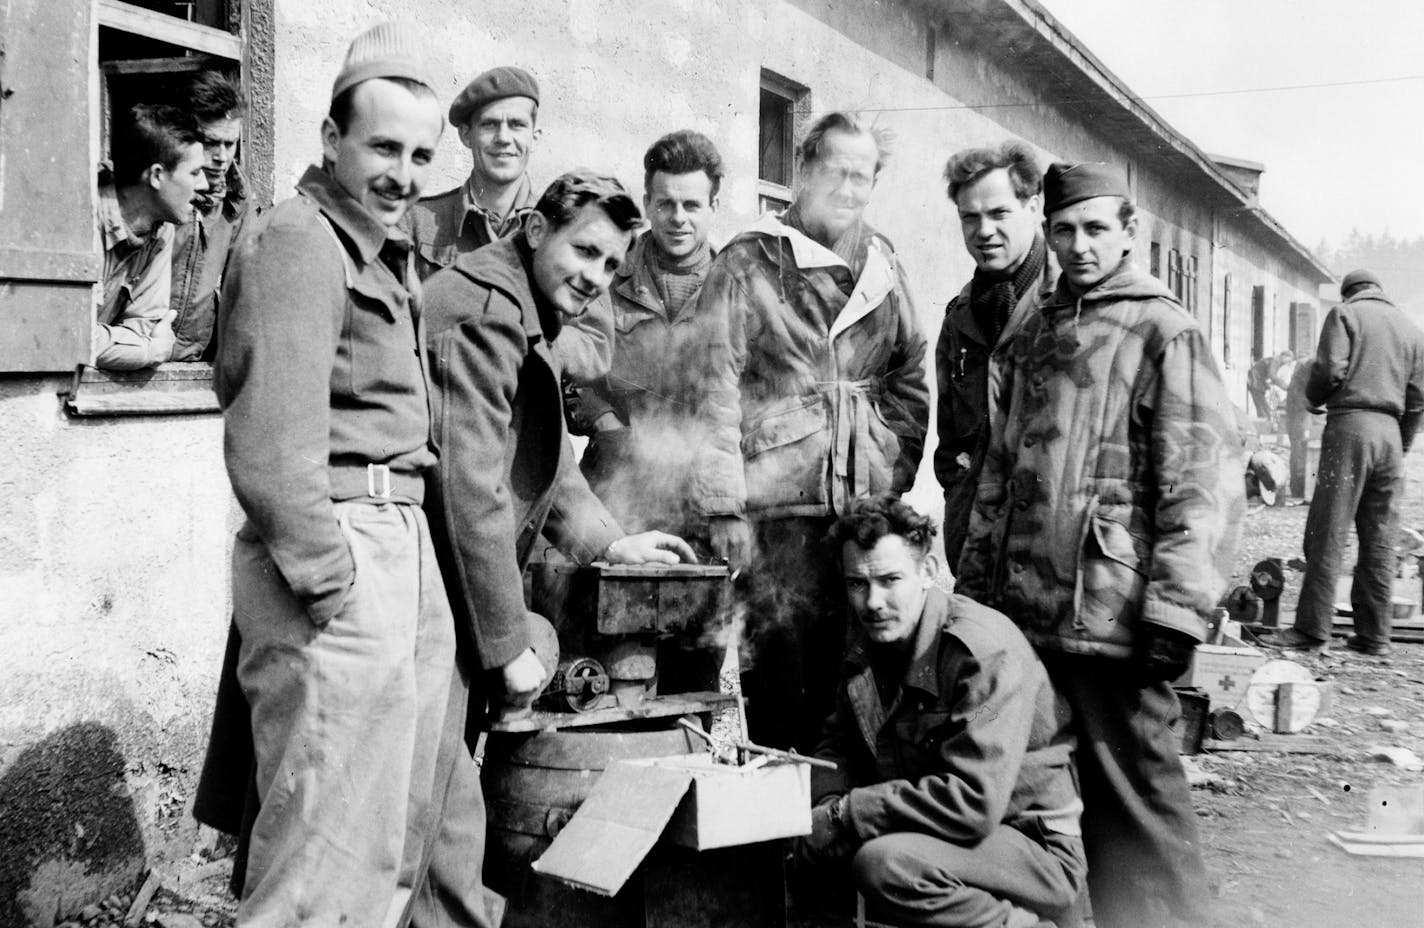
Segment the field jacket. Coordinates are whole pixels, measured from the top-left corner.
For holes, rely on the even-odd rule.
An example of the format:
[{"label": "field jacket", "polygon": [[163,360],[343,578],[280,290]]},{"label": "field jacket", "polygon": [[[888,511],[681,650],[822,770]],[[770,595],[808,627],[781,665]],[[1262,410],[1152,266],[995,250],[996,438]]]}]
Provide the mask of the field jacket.
[{"label": "field jacket", "polygon": [[1207,622],[1227,584],[1244,502],[1243,465],[1231,407],[1206,339],[1164,285],[1126,265],[1079,297],[1064,283],[1012,341],[991,377],[991,437],[958,575],[960,591],[1013,617],[1034,645],[1068,652],[1128,658],[1140,622],[1164,626],[1203,641]]},{"label": "field jacket", "polygon": [[835,772],[813,767],[813,805],[832,795],[845,794],[845,820],[862,842],[894,832],[924,833],[963,846],[975,846],[1002,823],[1032,832],[1031,823],[1062,834],[1080,835],[1081,802],[1073,777],[1066,705],[1060,704],[1042,665],[1027,642],[1005,616],[964,597],[931,591],[924,605],[907,670],[890,705],[882,705],[863,634],[851,647],[843,665],[835,707],[815,756],[838,763]]},{"label": "field jacket", "polygon": [[710,319],[712,341],[709,347],[705,406],[710,444],[699,477],[698,497],[704,514],[770,518],[841,513],[856,498],[883,491],[905,492],[914,483],[928,426],[929,400],[926,376],[926,339],[918,329],[901,268],[887,241],[873,233],[865,265],[849,296],[835,280],[849,269],[832,251],[769,214],[734,239],[715,260],[698,298],[697,313]]},{"label": "field jacket", "polygon": [[171,308],[176,314],[173,323],[175,341],[170,361],[195,361],[212,358],[215,349],[212,340],[219,308],[219,292],[236,244],[250,215],[255,212],[246,191],[246,181],[237,163],[229,167],[226,191],[206,213],[196,207],[190,220],[176,228],[172,266]]},{"label": "field jacket", "polygon": [[426,320],[432,420],[441,459],[425,503],[457,627],[460,650],[472,670],[502,668],[530,645],[521,572],[542,529],[573,559],[587,563],[624,534],[579,473],[565,429],[558,363],[550,349],[561,328],[556,308],[537,304],[527,272],[528,249],[522,234],[460,256],[452,267],[431,277],[426,286]]}]

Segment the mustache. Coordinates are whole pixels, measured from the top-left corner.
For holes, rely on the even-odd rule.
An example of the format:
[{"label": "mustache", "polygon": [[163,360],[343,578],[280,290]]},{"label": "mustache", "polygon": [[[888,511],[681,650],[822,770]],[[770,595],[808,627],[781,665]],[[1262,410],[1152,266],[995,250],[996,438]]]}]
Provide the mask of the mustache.
[{"label": "mustache", "polygon": [[380,195],[405,198],[409,198],[414,195],[414,189],[410,186],[403,186],[394,182],[387,181],[372,186],[373,191]]}]

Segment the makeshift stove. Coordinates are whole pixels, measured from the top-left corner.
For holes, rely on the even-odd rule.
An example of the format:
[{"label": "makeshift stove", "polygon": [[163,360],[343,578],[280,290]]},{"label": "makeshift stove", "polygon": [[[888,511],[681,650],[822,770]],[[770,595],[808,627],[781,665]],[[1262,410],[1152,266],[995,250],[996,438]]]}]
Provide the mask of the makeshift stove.
[{"label": "makeshift stove", "polygon": [[549,618],[556,633],[558,656],[540,655],[556,670],[531,711],[500,714],[491,721],[483,772],[491,829],[485,882],[507,898],[506,928],[672,928],[733,924],[776,928],[785,924],[781,839],[810,833],[809,759],[748,744],[741,701],[732,583],[725,565],[630,566],[537,564],[526,573],[531,610]]}]

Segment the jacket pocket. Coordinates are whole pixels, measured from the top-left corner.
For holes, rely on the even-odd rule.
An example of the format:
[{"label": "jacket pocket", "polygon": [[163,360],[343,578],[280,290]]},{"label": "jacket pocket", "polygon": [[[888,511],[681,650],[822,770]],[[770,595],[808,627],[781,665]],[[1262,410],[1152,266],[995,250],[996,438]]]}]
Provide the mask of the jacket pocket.
[{"label": "jacket pocket", "polygon": [[831,438],[825,401],[819,396],[794,398],[774,404],[742,438],[742,449],[746,476],[748,509],[752,511],[800,505],[824,505],[827,500],[827,465]]},{"label": "jacket pocket", "polygon": [[[866,466],[869,480],[869,493],[873,494],[896,490],[908,490],[910,486],[896,487],[896,464],[900,458],[901,446],[900,440],[883,414],[880,403],[867,399],[869,410],[869,447],[855,450],[861,463],[857,466]],[[913,484],[913,474],[908,479]]]},{"label": "jacket pocket", "polygon": [[458,247],[453,243],[441,245],[425,242],[420,242],[417,247],[418,256],[430,270],[448,267],[454,263],[458,256]]},{"label": "jacket pocket", "polygon": [[359,284],[348,291],[346,328],[343,341],[347,356],[351,394],[356,397],[369,396],[408,395],[417,387],[422,377],[417,353],[415,331],[407,304],[393,307],[380,297],[387,295],[379,291],[365,292],[360,288]]},{"label": "jacket pocket", "polygon": [[1130,510],[1130,507],[1102,507],[1091,513],[1080,558],[1079,575],[1081,598],[1078,610],[1080,629],[1095,641],[1129,643],[1146,585],[1147,539],[1133,533],[1126,522],[1128,511],[1118,515],[1116,509]]}]

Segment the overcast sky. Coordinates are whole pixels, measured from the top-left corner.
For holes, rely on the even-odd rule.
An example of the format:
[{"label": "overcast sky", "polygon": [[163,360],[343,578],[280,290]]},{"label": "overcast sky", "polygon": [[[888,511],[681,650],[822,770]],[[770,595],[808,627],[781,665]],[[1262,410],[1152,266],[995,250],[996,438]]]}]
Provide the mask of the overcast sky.
[{"label": "overcast sky", "polygon": [[[1297,238],[1313,249],[1324,238],[1335,244],[1351,230],[1409,238],[1424,236],[1424,1],[1412,0],[1038,0],[1041,4],[1153,109],[1203,150],[1264,163],[1260,201]],[[1255,93],[1222,93],[1229,91],[1341,83]],[[1178,94],[1215,94],[1166,98]]]}]

